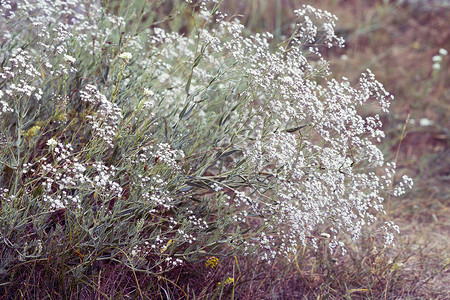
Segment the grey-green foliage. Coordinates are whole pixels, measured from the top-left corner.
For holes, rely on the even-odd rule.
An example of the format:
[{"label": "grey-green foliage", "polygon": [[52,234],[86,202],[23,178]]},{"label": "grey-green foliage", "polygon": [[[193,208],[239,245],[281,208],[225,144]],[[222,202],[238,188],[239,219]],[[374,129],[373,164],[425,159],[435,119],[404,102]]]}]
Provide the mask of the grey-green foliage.
[{"label": "grey-green foliage", "polygon": [[[172,13],[162,17],[156,13],[159,1],[137,1],[126,7],[111,5],[107,8],[79,2],[40,3],[40,9],[25,1],[19,1],[14,17],[10,8],[2,5],[0,90],[3,99],[1,128],[5,145],[0,153],[2,173],[1,216],[2,270],[6,270],[19,261],[32,263],[54,257],[72,265],[74,277],[80,278],[101,261],[110,260],[156,276],[188,261],[195,261],[211,255],[230,255],[236,252],[260,254],[263,259],[272,260],[276,255],[291,256],[302,245],[317,242],[314,229],[325,222],[330,228],[330,247],[333,251],[339,244],[337,233],[346,232],[357,238],[363,226],[375,219],[373,210],[381,210],[382,191],[390,186],[394,166],[387,164],[371,140],[383,138],[379,116],[364,118],[357,113],[357,106],[376,98],[386,112],[389,95],[368,70],[355,88],[344,78],[341,83],[327,78],[329,70],[317,47],[343,43],[333,32],[334,16],[307,6],[296,13],[301,20],[294,35],[280,45],[270,45],[271,33],[244,36],[242,24],[220,13],[216,1],[204,1],[189,5],[184,2],[168,8]],[[311,14],[320,27],[304,14]]]}]

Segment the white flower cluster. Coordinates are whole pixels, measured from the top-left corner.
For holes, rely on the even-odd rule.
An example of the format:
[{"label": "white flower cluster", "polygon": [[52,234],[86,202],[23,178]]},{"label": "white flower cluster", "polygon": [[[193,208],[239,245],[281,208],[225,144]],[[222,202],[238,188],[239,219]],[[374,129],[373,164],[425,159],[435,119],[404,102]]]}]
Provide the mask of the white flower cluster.
[{"label": "white flower cluster", "polygon": [[157,190],[146,193],[142,196],[142,200],[149,202],[154,208],[149,212],[154,213],[158,212],[158,208],[164,208],[162,209],[167,210],[172,209],[174,200],[163,190]]},{"label": "white flower cluster", "polygon": [[392,191],[393,196],[399,196],[405,194],[407,189],[411,189],[413,187],[413,183],[412,179],[405,175],[401,178],[403,179],[397,184],[399,185],[395,186],[393,192]]},{"label": "white flower cluster", "polygon": [[[271,50],[269,44],[272,35],[267,33],[244,37],[242,25],[234,21],[220,21],[214,33],[202,32],[201,37],[208,46],[204,51],[202,59],[212,64],[217,69],[225,69],[227,63],[220,58],[232,56],[237,65],[233,70],[233,75],[240,74],[246,78],[247,89],[240,93],[246,101],[243,115],[250,116],[237,123],[236,128],[242,128],[240,147],[251,172],[250,178],[267,178],[258,182],[274,185],[269,197],[255,186],[256,182],[249,185],[255,187],[251,197],[239,195],[233,198],[237,207],[248,207],[235,216],[237,222],[243,222],[250,215],[261,215],[269,231],[279,232],[278,236],[272,235],[253,240],[243,240],[246,249],[276,249],[266,259],[279,254],[287,256],[297,251],[299,245],[317,242],[311,234],[318,225],[326,223],[330,226],[330,250],[343,245],[337,238],[338,232],[347,232],[354,239],[359,237],[364,226],[376,220],[374,213],[383,210],[383,192],[389,190],[396,165],[385,164],[383,155],[375,144],[384,138],[380,115],[362,116],[359,112],[362,105],[377,103],[383,113],[387,113],[392,97],[376,79],[370,69],[363,73],[357,85],[353,87],[345,77],[340,81],[328,78],[328,63],[321,58],[318,50],[319,44],[343,46],[343,40],[335,35],[334,30],[336,18],[329,13],[306,6],[295,13],[305,22],[298,25],[298,31],[288,52],[283,49]],[[197,81],[192,80],[191,89],[214,73],[213,69],[207,70],[196,70]],[[395,193],[399,196],[409,184],[400,184]],[[319,62],[310,61],[307,56],[313,54],[319,56]],[[320,85],[316,82],[318,76],[326,83]],[[305,51],[304,44],[314,44]],[[164,45],[167,50],[177,46]],[[170,78],[171,82],[176,82],[177,78]],[[218,88],[226,89],[226,83]]]},{"label": "white flower cluster", "polygon": [[9,66],[3,67],[3,72],[0,72],[0,79],[6,79],[8,83],[4,91],[1,91],[0,97],[5,98],[6,102],[2,101],[2,107],[8,107],[8,99],[21,99],[21,98],[34,96],[39,101],[42,97],[43,91],[38,87],[41,80],[41,73],[33,66],[34,60],[33,56],[28,51],[20,49],[16,49],[12,51],[14,56],[9,59]]},{"label": "white flower cluster", "polygon": [[92,104],[97,110],[95,114],[86,117],[91,120],[92,128],[95,136],[105,141],[109,147],[114,147],[114,138],[117,134],[119,124],[123,117],[122,114],[122,110],[115,104],[107,100],[106,96],[100,93],[94,85],[87,85],[84,90],[80,92],[82,101]]},{"label": "white flower cluster", "polygon": [[[313,7],[309,5],[304,5],[302,9],[299,9],[294,11],[298,17],[304,17],[304,23],[302,23],[299,29],[299,38],[301,42],[306,44],[313,43],[324,42],[328,48],[332,47],[333,45],[344,46],[344,42],[343,38],[336,36],[334,29],[336,25],[337,17],[329,12],[319,9]],[[321,27],[316,26],[318,20],[321,24],[322,23]],[[323,40],[317,41],[317,37],[319,37]],[[315,19],[316,20],[311,20],[311,17]]]},{"label": "white flower cluster", "polygon": [[[311,235],[316,227],[325,223],[330,226],[329,248],[333,250],[343,245],[337,238],[338,233],[344,231],[356,239],[365,225],[376,220],[374,213],[383,211],[383,193],[389,190],[395,169],[395,164],[386,164],[382,153],[375,145],[384,138],[380,114],[365,116],[359,114],[363,105],[378,104],[382,113],[387,113],[392,97],[376,79],[370,69],[363,73],[357,85],[352,85],[346,77],[339,80],[329,78],[328,62],[321,57],[320,47],[343,46],[343,39],[336,36],[334,29],[337,18],[330,13],[308,6],[296,11],[299,21],[289,46],[272,50],[270,42],[273,37],[270,33],[257,34],[247,37],[243,35],[244,27],[237,19],[209,18],[207,6],[203,5],[201,14],[207,24],[199,33],[199,45],[203,45],[201,55],[194,48],[197,41],[159,28],[146,31],[145,35],[150,42],[150,55],[135,60],[145,70],[142,74],[131,74],[146,87],[145,78],[154,77],[160,84],[160,89],[144,90],[144,96],[153,98],[155,113],[164,115],[181,103],[180,96],[186,94],[186,76],[173,71],[181,60],[194,65],[189,83],[189,95],[194,103],[202,103],[203,107],[196,107],[198,116],[196,123],[186,124],[194,129],[218,117],[216,108],[210,109],[203,99],[213,99],[215,94],[228,100],[220,104],[224,110],[239,107],[235,112],[228,115],[228,122],[234,124],[229,134],[234,136],[235,147],[243,151],[243,157],[233,156],[234,163],[245,161],[241,170],[245,178],[259,178],[249,184],[254,190],[243,195],[238,191],[235,197],[223,196],[226,205],[240,208],[234,217],[236,222],[245,222],[252,216],[259,216],[269,231],[278,233],[240,241],[248,251],[260,247],[268,252],[267,260],[278,254],[287,256],[295,252],[299,245],[316,242],[316,238]],[[159,143],[149,150],[154,152],[151,160],[145,151],[132,161],[144,163],[163,163],[175,170],[181,170],[178,161],[184,156],[165,143]],[[148,193],[145,199],[167,206],[171,200],[163,193]],[[208,91],[205,87],[218,78],[220,82]],[[256,186],[273,186],[269,193]],[[179,114],[173,113],[173,122],[177,124]],[[237,84],[241,84],[239,93],[233,94]],[[396,195],[406,191],[397,187]],[[219,186],[214,185],[215,192],[220,193]],[[224,172],[231,171],[225,166]],[[311,55],[319,59],[310,59]],[[224,141],[231,142],[225,136]]]},{"label": "white flower cluster", "polygon": [[[0,100],[0,117],[3,114],[10,112],[13,112],[13,109],[9,107],[8,103],[7,103],[4,101]],[[0,97],[4,94],[2,93],[4,92],[0,91]]]},{"label": "white flower cluster", "polygon": [[120,54],[117,56],[127,62],[131,60],[132,56],[132,54],[128,52],[124,52]]},{"label": "white flower cluster", "polygon": [[166,143],[161,143],[157,145],[157,148],[155,154],[154,153],[155,162],[159,162],[159,161],[169,166],[173,169],[176,170],[180,170],[181,166],[178,164],[178,160],[180,160],[184,159],[184,152],[181,150],[172,149],[170,145]]},{"label": "white flower cluster", "polygon": [[44,202],[48,203],[52,210],[64,208],[69,208],[80,209],[81,200],[77,194],[73,194],[74,191],[90,190],[96,191],[97,195],[110,199],[113,197],[121,197],[123,193],[123,188],[114,179],[116,172],[113,166],[108,167],[99,162],[92,164],[80,163],[74,152],[72,144],[63,144],[52,138],[46,142],[52,152],[52,161],[45,157],[43,157],[36,162],[25,165],[25,170],[37,171],[44,180],[42,183],[43,191],[43,198]]},{"label": "white flower cluster", "polygon": [[443,57],[448,55],[448,51],[446,49],[442,48],[440,50],[439,48],[439,53],[436,55],[432,57],[433,64],[432,67],[433,70],[439,70],[441,69],[441,65],[443,58]]},{"label": "white flower cluster", "polygon": [[[152,242],[146,241],[140,244],[133,246],[130,252],[133,257],[137,257],[146,258],[152,255],[152,254],[156,254],[160,255],[166,251],[173,241],[174,240],[169,240],[166,242],[158,235]],[[183,260],[179,258],[175,258],[168,255],[164,260],[167,268],[169,269],[183,264]]]},{"label": "white flower cluster", "polygon": [[45,161],[48,159],[44,157],[39,160],[41,164],[38,171],[45,180],[42,184],[43,190],[43,198],[44,202],[48,203],[51,209],[54,210],[65,208],[69,208],[80,209],[80,200],[78,195],[72,195],[71,190],[82,185],[88,181],[84,174],[86,169],[76,158],[72,157],[73,148],[71,144],[67,144],[65,145],[51,138],[47,143],[51,147],[53,155],[54,163]]},{"label": "white flower cluster", "polygon": [[111,195],[117,196],[117,197],[121,198],[123,193],[123,189],[119,184],[112,179],[116,176],[116,168],[113,166],[106,166],[102,163],[98,162],[92,165],[95,174],[92,183],[96,190],[107,197],[111,197]]},{"label": "white flower cluster", "polygon": [[0,198],[2,201],[9,202],[12,200],[9,196],[8,198],[9,189],[5,188],[1,188],[0,191]]},{"label": "white flower cluster", "polygon": [[65,54],[64,57],[64,59],[67,63],[72,64],[77,60],[73,57],[69,55]]}]

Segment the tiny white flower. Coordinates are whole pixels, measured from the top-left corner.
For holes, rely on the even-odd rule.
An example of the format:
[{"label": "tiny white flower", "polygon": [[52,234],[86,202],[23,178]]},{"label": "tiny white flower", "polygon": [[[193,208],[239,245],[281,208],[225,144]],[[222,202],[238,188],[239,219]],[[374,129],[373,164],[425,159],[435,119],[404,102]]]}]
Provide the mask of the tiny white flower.
[{"label": "tiny white flower", "polygon": [[441,62],[442,61],[442,57],[440,55],[436,55],[432,57],[432,61],[435,62]]},{"label": "tiny white flower", "polygon": [[154,92],[152,90],[145,88],[144,89],[144,95],[150,97],[154,95]]},{"label": "tiny white flower", "polygon": [[128,52],[124,52],[120,54],[119,53],[118,57],[126,61],[127,61],[131,60],[132,56],[132,54]]},{"label": "tiny white flower", "polygon": [[43,249],[42,241],[41,240],[37,240],[37,243],[38,253],[41,253]]},{"label": "tiny white flower", "polygon": [[326,233],[321,233],[320,236],[324,238],[330,238],[330,234]]},{"label": "tiny white flower", "polygon": [[434,63],[432,66],[433,70],[440,70],[441,68],[441,67],[439,63]]},{"label": "tiny white flower", "polygon": [[442,48],[440,49],[439,50],[439,54],[446,56],[448,53],[448,51],[446,49]]},{"label": "tiny white flower", "polygon": [[57,142],[55,139],[52,138],[48,140],[47,143],[48,146],[53,149],[53,148],[57,146],[58,143]]},{"label": "tiny white flower", "polygon": [[433,122],[427,118],[421,118],[419,122],[420,126],[424,127],[429,126],[433,124]]},{"label": "tiny white flower", "polygon": [[[4,101],[1,101],[0,99],[0,116],[3,113],[9,112],[13,112],[13,110],[7,105],[9,104]],[[1,92],[0,97],[3,96],[3,92],[2,94]]]},{"label": "tiny white flower", "polygon": [[69,55],[65,54],[64,56],[64,60],[68,63],[71,64],[75,62],[76,60],[75,58]]}]

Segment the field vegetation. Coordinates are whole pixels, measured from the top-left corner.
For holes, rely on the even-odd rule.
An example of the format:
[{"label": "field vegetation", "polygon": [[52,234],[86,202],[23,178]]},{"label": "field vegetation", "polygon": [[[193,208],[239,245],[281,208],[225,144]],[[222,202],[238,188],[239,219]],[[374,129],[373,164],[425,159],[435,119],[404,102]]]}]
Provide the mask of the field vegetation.
[{"label": "field vegetation", "polygon": [[449,195],[450,163],[449,84],[450,8],[442,1],[297,1],[293,0],[157,1],[39,1],[1,1],[0,7],[0,299],[446,299],[450,297]]}]

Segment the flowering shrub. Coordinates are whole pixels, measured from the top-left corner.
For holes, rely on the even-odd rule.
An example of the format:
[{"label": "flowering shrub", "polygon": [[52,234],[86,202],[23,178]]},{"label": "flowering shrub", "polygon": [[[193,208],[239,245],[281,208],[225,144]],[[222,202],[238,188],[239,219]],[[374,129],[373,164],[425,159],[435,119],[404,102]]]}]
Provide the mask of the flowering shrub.
[{"label": "flowering shrub", "polygon": [[[368,69],[356,84],[332,78],[328,62],[320,55],[322,47],[343,46],[343,40],[334,34],[336,16],[308,6],[296,11],[298,22],[292,35],[284,42],[274,45],[271,33],[247,35],[239,20],[220,13],[218,1],[201,1],[175,8],[175,16],[188,7],[194,24],[188,34],[170,31],[164,20],[157,20],[148,8],[132,10],[122,17],[109,14],[99,5],[82,1],[23,1],[1,3],[0,42],[0,98],[2,139],[8,144],[0,152],[2,173],[0,231],[2,269],[9,269],[18,261],[34,261],[61,253],[64,260],[71,261],[74,276],[83,277],[94,263],[109,259],[149,273],[165,272],[188,261],[236,253],[257,253],[265,261],[280,256],[290,258],[304,245],[315,245],[319,239],[327,239],[331,251],[341,247],[340,234],[346,233],[356,240],[364,226],[376,220],[376,215],[383,212],[384,192],[391,192],[395,163],[386,163],[376,144],[384,138],[380,115],[363,115],[360,107],[377,104],[383,113],[387,113],[391,96]],[[394,191],[395,195],[403,193],[412,183],[407,177]],[[143,26],[133,18],[140,10],[152,24]],[[392,224],[388,222],[381,230],[386,232],[386,242],[392,242]],[[324,223],[328,232],[317,233],[316,229]],[[35,127],[32,134],[22,135]]]}]

